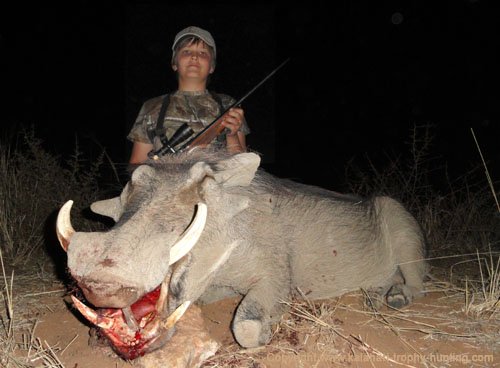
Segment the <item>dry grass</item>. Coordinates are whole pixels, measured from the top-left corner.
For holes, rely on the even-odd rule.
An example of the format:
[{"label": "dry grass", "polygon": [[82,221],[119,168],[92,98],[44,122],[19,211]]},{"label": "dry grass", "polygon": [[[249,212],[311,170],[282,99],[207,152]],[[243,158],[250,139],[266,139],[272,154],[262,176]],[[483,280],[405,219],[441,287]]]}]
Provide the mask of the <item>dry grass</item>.
[{"label": "dry grass", "polygon": [[[500,308],[500,257],[499,252],[493,252],[491,249],[491,244],[488,243],[489,252],[482,255],[477,250],[477,261],[480,277],[480,283],[478,288],[474,283],[466,282],[466,288],[465,293],[466,297],[465,306],[465,310],[468,315],[472,315],[478,318],[483,318],[490,320],[498,317],[498,313]],[[500,215],[500,205],[496,194],[495,187],[482,153],[477,139],[472,129],[471,131],[480,155],[485,171],[485,175],[492,195],[495,201],[498,215]]]},{"label": "dry grass", "polygon": [[0,262],[2,267],[3,289],[1,294],[4,308],[0,308],[0,322],[2,331],[0,333],[0,366],[7,368],[42,367],[64,368],[56,354],[60,349],[56,347],[51,347],[46,342],[42,343],[40,339],[35,337],[35,333],[37,322],[23,320],[23,316],[16,316],[15,297],[13,293],[14,279],[14,270],[8,277],[5,267],[1,248],[0,251]]},{"label": "dry grass", "polygon": [[495,319],[500,319],[500,257],[497,253],[496,258],[490,251],[489,255],[483,256],[477,255],[477,262],[481,279],[477,281],[466,279],[465,286],[465,305],[464,309],[467,315],[473,316],[474,318],[490,320]]}]

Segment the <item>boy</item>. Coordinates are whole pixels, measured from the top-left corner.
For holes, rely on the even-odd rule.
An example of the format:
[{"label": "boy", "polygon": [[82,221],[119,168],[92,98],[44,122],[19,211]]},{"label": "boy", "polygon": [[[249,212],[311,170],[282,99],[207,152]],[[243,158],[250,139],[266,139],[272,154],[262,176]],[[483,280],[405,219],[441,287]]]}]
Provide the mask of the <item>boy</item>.
[{"label": "boy", "polygon": [[[180,31],[175,37],[172,48],[173,53],[171,63],[171,67],[177,75],[178,83],[178,90],[168,95],[168,103],[163,121],[162,132],[169,140],[183,123],[187,123],[196,134],[210,123],[236,100],[226,95],[212,93],[207,90],[209,76],[215,71],[216,57],[216,48],[214,39],[209,32],[198,27],[190,26]],[[165,95],[148,100],[144,103],[134,124],[127,138],[134,142],[130,159],[130,164],[138,164],[145,161],[149,152],[161,148],[161,138],[158,134],[157,120],[163,103],[165,99]],[[222,125],[228,129],[210,144],[225,147],[231,153],[246,152],[246,144],[245,135],[250,133],[244,117],[244,111],[238,107],[233,107],[224,115]]]}]

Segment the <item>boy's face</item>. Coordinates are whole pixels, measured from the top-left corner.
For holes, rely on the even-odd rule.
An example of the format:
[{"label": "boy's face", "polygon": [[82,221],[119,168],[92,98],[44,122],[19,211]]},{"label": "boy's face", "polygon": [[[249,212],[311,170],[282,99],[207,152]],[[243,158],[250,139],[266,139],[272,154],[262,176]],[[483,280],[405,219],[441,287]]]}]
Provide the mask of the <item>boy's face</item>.
[{"label": "boy's face", "polygon": [[212,66],[212,57],[208,47],[203,41],[198,41],[187,45],[179,49],[177,53],[176,63],[172,66],[173,70],[178,72],[180,78],[195,78],[197,79],[206,80],[211,73],[215,70]]}]

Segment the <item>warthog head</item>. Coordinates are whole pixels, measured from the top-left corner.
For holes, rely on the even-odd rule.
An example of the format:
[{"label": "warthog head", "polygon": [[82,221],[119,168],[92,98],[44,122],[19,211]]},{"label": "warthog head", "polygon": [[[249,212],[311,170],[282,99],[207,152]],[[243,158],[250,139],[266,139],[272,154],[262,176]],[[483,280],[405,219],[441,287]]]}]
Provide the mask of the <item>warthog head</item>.
[{"label": "warthog head", "polygon": [[[173,335],[173,327],[192,301],[185,300],[175,305],[169,305],[168,290],[173,267],[186,256],[198,241],[213,241],[213,232],[207,229],[226,225],[226,216],[245,207],[246,200],[238,197],[224,199],[219,196],[223,187],[246,185],[251,181],[260,161],[256,154],[229,156],[215,162],[201,161],[194,155],[180,154],[167,160],[138,167],[119,197],[94,203],[91,207],[94,212],[111,217],[117,222],[108,232],[78,232],[73,229],[70,219],[71,200],[60,209],[57,221],[57,236],[68,257],[68,269],[88,300],[95,308],[91,308],[73,296],[74,305],[89,321],[98,326],[111,342],[117,352],[126,359],[132,359],[162,346]],[[213,211],[214,203],[229,209],[221,214]]]}]

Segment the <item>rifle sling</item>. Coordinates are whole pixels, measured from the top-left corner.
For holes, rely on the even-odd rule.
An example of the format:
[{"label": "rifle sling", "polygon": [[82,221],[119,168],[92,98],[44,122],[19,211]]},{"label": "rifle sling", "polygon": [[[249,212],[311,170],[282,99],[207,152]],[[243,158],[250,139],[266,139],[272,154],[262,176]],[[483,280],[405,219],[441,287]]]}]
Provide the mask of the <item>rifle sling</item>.
[{"label": "rifle sling", "polygon": [[162,138],[165,134],[165,129],[164,124],[163,124],[166,112],[167,109],[170,101],[170,94],[168,93],[164,96],[162,104],[158,117],[155,130],[155,136]]}]

